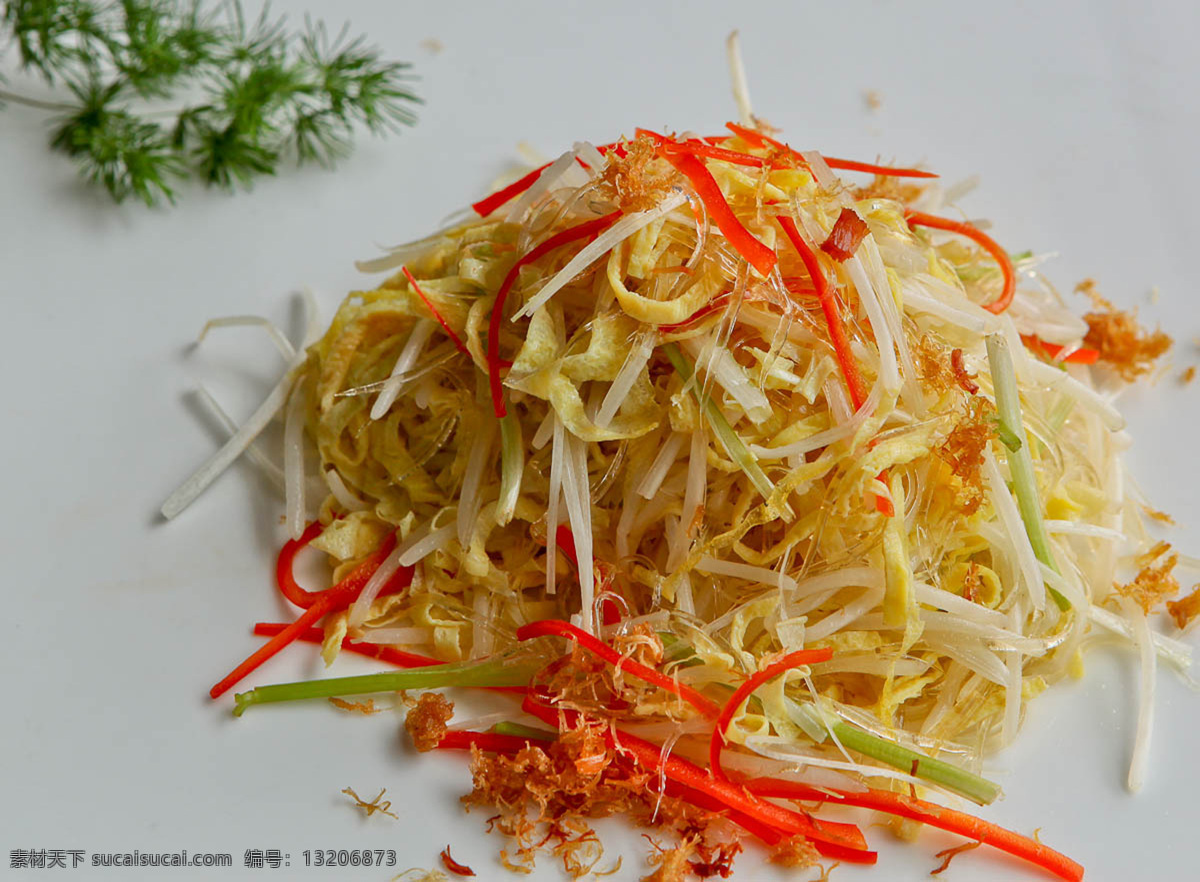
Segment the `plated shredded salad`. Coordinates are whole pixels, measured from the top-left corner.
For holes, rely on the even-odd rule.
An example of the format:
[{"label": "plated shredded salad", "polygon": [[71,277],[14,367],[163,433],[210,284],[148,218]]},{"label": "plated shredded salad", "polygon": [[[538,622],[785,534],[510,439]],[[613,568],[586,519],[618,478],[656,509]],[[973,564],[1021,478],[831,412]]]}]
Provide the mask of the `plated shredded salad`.
[{"label": "plated shredded salad", "polygon": [[[320,642],[327,663],[343,651],[369,655],[398,670],[253,688],[235,695],[235,715],[262,703],[320,698],[369,712],[378,697],[401,693],[416,748],[468,751],[473,784],[465,803],[483,808],[505,840],[501,862],[520,871],[547,853],[573,876],[610,869],[590,819],[619,813],[650,829],[652,880],[724,877],[745,845],[784,865],[876,861],[859,808],[950,831],[1075,881],[1084,868],[1044,843],[967,813],[1001,795],[983,773],[984,758],[1016,737],[1027,702],[1072,672],[1096,635],[1117,635],[1141,651],[1140,715],[1129,786],[1141,785],[1149,751],[1156,663],[1188,668],[1190,648],[1150,624],[1164,605],[1183,629],[1200,608],[1196,592],[1178,599],[1178,555],[1150,529],[1158,519],[1128,483],[1120,456],[1128,442],[1110,393],[1151,370],[1170,342],[1091,293],[1091,310],[1079,318],[1039,270],[1038,256],[1013,253],[960,212],[932,172],[842,160],[793,148],[781,134],[748,117],[710,136],[638,130],[607,145],[580,144],[474,205],[471,218],[360,266],[388,278],[346,298],[323,334],[317,326],[298,352],[279,335],[291,369],[251,419],[163,508],[172,518],[243,451],[276,416],[283,420],[283,464],[263,463],[284,492],[290,537],[278,555],[277,586],[299,611],[294,622],[255,626],[267,642],[211,690],[216,699],[294,640]],[[333,587],[311,592],[297,584],[292,561],[308,545],[329,556]],[[507,711],[455,720],[452,697],[473,688],[511,697]]]}]

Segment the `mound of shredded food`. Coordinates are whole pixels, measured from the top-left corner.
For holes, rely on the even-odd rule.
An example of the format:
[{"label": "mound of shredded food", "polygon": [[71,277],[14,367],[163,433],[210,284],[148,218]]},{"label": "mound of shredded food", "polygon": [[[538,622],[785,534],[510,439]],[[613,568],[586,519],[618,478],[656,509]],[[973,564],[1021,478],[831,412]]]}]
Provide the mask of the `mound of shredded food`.
[{"label": "mound of shredded food", "polygon": [[[465,802],[492,814],[489,825],[509,837],[500,859],[519,871],[548,851],[575,877],[607,868],[590,819],[619,813],[650,829],[654,881],[725,875],[748,841],[786,865],[876,861],[848,805],[947,830],[1030,861],[1066,880],[1081,879],[1082,867],[1049,847],[949,806],[993,801],[1000,789],[980,774],[983,758],[1015,737],[1027,702],[1075,668],[1095,634],[1123,637],[1141,651],[1141,709],[1130,786],[1144,778],[1157,658],[1186,668],[1189,648],[1149,626],[1165,603],[1183,628],[1200,607],[1196,593],[1176,601],[1178,555],[1147,528],[1154,518],[1124,477],[1122,420],[1108,393],[1151,368],[1170,342],[1097,298],[1085,319],[1074,315],[1029,256],[1012,256],[978,226],[956,218],[933,174],[794,151],[763,124],[710,137],[643,132],[602,147],[583,143],[475,205],[473,218],[363,265],[392,276],[345,299],[327,330],[292,357],[289,373],[251,420],[163,509],[173,517],[279,413],[284,421],[283,485],[292,536],[279,555],[278,588],[301,612],[293,623],[255,627],[270,640],[211,691],[216,698],[293,640],[320,641],[327,662],[343,651],[370,655],[400,671],[254,688],[235,697],[237,715],[258,703],[327,697],[364,714],[377,708],[345,697],[453,687],[511,694],[510,710],[462,721],[440,691],[411,698],[406,726],[419,750],[469,750],[474,787]],[[295,582],[292,562],[306,544],[329,555],[333,588],[310,592]],[[320,489],[304,460],[308,444],[319,454]]]}]

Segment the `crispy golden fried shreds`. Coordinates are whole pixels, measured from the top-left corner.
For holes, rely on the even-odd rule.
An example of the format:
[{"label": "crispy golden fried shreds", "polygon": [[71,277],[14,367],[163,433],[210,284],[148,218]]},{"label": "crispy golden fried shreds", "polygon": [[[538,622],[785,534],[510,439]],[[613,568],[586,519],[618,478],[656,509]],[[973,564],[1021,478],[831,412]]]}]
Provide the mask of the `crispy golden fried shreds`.
[{"label": "crispy golden fried shreds", "polygon": [[368,818],[377,812],[388,816],[394,819],[398,819],[397,815],[390,810],[392,803],[388,800],[383,799],[387,789],[383,789],[370,801],[364,801],[352,788],[348,787],[343,789],[342,793],[351,797],[357,807],[363,810]]},{"label": "crispy golden fried shreds", "polygon": [[859,200],[881,199],[904,203],[912,202],[922,194],[923,187],[907,182],[903,179],[890,176],[875,176],[869,185],[854,188],[855,198]]},{"label": "crispy golden fried shreds", "polygon": [[957,384],[948,350],[932,340],[929,335],[923,335],[915,341],[913,349],[915,364],[924,388],[935,394],[943,394]]},{"label": "crispy golden fried shreds", "polygon": [[1190,624],[1200,613],[1200,585],[1196,585],[1189,594],[1177,601],[1168,601],[1166,605],[1168,613],[1172,616],[1178,628],[1182,630],[1187,628]]},{"label": "crispy golden fried shreds", "polygon": [[364,701],[349,701],[336,697],[332,697],[327,700],[334,706],[348,713],[356,713],[364,715],[372,715],[381,712],[382,708],[377,707],[373,699],[368,699]]},{"label": "crispy golden fried shreds", "polygon": [[[559,739],[543,746],[530,745],[514,755],[487,754],[475,749],[471,759],[474,790],[463,799],[464,805],[494,808],[499,811],[488,823],[511,839],[514,850],[505,858],[516,869],[531,867],[539,850],[561,859],[567,872],[576,877],[594,870],[602,854],[589,820],[619,814],[645,827],[677,835],[680,843],[687,843],[682,853],[666,859],[671,863],[688,862],[694,855],[698,863],[727,865],[737,851],[729,825],[717,816],[659,791],[656,777],[609,748],[604,737],[605,724],[592,721],[565,732]],[[683,877],[666,875],[652,878],[674,879]]]},{"label": "crispy golden fried shreds", "polygon": [[663,846],[647,835],[655,851],[648,858],[655,868],[652,873],[642,878],[641,882],[684,882],[691,879],[726,878],[731,874],[734,858],[743,850],[739,841],[722,842],[715,845],[709,844],[698,834],[683,835],[675,846]]},{"label": "crispy golden fried shreds", "polygon": [[1140,605],[1145,613],[1149,613],[1179,592],[1179,580],[1172,574],[1179,557],[1177,553],[1171,553],[1170,543],[1160,542],[1138,559],[1139,570],[1131,582],[1114,585],[1116,593],[1133,599]]},{"label": "crispy golden fried shreds", "polygon": [[995,434],[995,410],[988,400],[980,397],[973,397],[968,401],[966,411],[942,444],[936,450],[937,455],[947,463],[961,483],[959,498],[963,514],[973,515],[985,501],[986,491],[981,471],[984,461],[983,454]]},{"label": "crispy golden fried shreds", "polygon": [[611,157],[600,177],[601,187],[610,189],[618,205],[628,211],[638,211],[652,208],[660,202],[669,186],[672,176],[661,162],[658,172],[652,169],[651,164],[657,155],[654,141],[647,137],[640,137],[624,143],[626,157]]},{"label": "crispy golden fried shreds", "polygon": [[420,697],[416,705],[408,711],[405,720],[405,727],[418,751],[428,751],[434,749],[446,734],[448,721],[453,717],[453,703],[439,692],[425,692]]},{"label": "crispy golden fried shreds", "polygon": [[1123,380],[1132,381],[1152,370],[1156,362],[1172,345],[1172,338],[1161,330],[1148,331],[1138,323],[1136,312],[1119,310],[1097,292],[1095,280],[1088,279],[1076,285],[1076,291],[1089,297],[1095,309],[1083,317],[1089,328],[1083,344],[1099,352],[1099,361],[1111,367]]}]

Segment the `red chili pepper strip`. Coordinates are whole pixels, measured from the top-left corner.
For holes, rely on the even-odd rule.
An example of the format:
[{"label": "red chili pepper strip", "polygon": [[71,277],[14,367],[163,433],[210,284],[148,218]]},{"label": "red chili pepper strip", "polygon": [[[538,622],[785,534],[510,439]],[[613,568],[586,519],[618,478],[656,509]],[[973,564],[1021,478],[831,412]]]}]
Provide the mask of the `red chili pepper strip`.
[{"label": "red chili pepper strip", "polygon": [[729,781],[721,765],[721,751],[726,740],[725,733],[733,717],[745,702],[757,688],[780,674],[799,666],[827,661],[832,658],[833,653],[830,647],[818,649],[800,650],[788,654],[779,661],[756,673],[741,684],[726,703],[716,722],[710,741],[710,770],[714,777],[723,781]]},{"label": "red chili pepper strip", "polygon": [[822,802],[871,809],[907,818],[981,842],[1033,863],[1069,882],[1077,882],[1083,878],[1084,868],[1064,855],[1034,840],[974,816],[904,794],[872,789],[860,792],[818,789],[794,782],[757,778],[744,782],[745,789],[758,796]]},{"label": "red chili pepper strip", "polygon": [[569,527],[564,524],[559,524],[556,530],[555,541],[558,548],[576,568],[578,566],[578,561],[575,550],[573,534]]},{"label": "red chili pepper strip", "polygon": [[[578,570],[578,560],[575,552],[573,534],[568,526],[561,523],[556,529],[555,538],[556,546],[567,558],[574,567]],[[614,601],[606,597],[602,602],[600,607],[602,624],[611,625],[620,621],[621,615],[620,609]]]},{"label": "red chili pepper strip", "polygon": [[417,294],[454,343],[460,353],[470,356],[469,351],[463,342],[436,308],[420,287],[418,283],[406,266],[402,266],[402,271]]},{"label": "red chili pepper strip", "polygon": [[[309,627],[316,624],[325,614],[346,608],[355,600],[370,577],[391,551],[395,542],[394,534],[390,534],[381,547],[337,585],[319,594],[299,618],[249,656],[210,690],[210,697],[217,698],[270,658],[296,639]],[[393,591],[408,584],[412,574],[412,567],[398,569],[380,593]]]},{"label": "red chili pepper strip", "polygon": [[922,178],[935,178],[940,176],[935,173],[924,170],[911,168],[899,168],[833,157],[823,156],[827,165],[832,169],[847,171],[853,171],[864,172],[882,176]]},{"label": "red chili pepper strip", "polygon": [[867,398],[867,393],[852,352],[835,298],[816,254],[802,237],[793,219],[786,215],[778,215],[776,219],[803,262],[811,278],[824,315],[832,344],[855,410],[860,409]]},{"label": "red chili pepper strip", "polygon": [[1099,350],[1083,347],[1071,351],[1065,358],[1058,358],[1066,347],[1044,341],[1034,335],[1021,335],[1021,339],[1028,348],[1050,360],[1058,360],[1066,363],[1085,364],[1093,364],[1099,359]]},{"label": "red chili pepper strip", "polygon": [[697,691],[650,667],[623,656],[612,647],[585,631],[565,621],[549,619],[526,624],[517,630],[516,637],[520,642],[544,636],[555,636],[567,638],[613,665],[647,682],[671,692],[691,705],[704,716],[714,720],[720,715],[721,707]]},{"label": "red chili pepper strip", "polygon": [[[481,217],[486,216],[530,188],[541,174],[552,163],[547,163],[530,172],[518,180],[472,205],[473,210]],[[602,155],[613,149],[623,158],[626,154],[624,148],[619,144],[600,145],[596,148]],[[577,157],[577,161],[585,168],[590,167],[582,160]]]},{"label": "red chili pepper strip", "polygon": [[810,280],[799,277],[789,277],[782,277],[783,286],[789,293],[800,296],[813,297],[818,295],[816,288],[811,284]]},{"label": "red chili pepper strip", "polygon": [[729,807],[710,795],[674,781],[667,780],[662,792],[671,797],[683,800],[701,809],[722,815],[768,845],[775,845],[784,839],[786,834],[771,826]]},{"label": "red chili pepper strip", "polygon": [[[365,642],[357,642],[346,636],[341,645],[342,650],[386,662],[403,668],[424,667],[443,664],[443,662],[430,657],[393,648]],[[285,623],[256,623],[252,632],[257,636],[273,637],[286,629],[289,625]],[[298,634],[295,639],[301,641],[320,645],[324,643],[324,630],[312,626]]]},{"label": "red chili pepper strip", "polygon": [[614,625],[620,622],[622,617],[620,608],[617,603],[609,598],[605,598],[602,602],[600,608],[602,624],[606,626]]},{"label": "red chili pepper strip", "polygon": [[308,608],[322,592],[311,592],[304,589],[294,580],[294,563],[297,553],[323,532],[324,526],[317,520],[308,525],[299,539],[288,539],[281,548],[277,558],[276,573],[276,582],[282,594],[292,603],[301,608]]},{"label": "red chili pepper strip", "polygon": [[731,299],[728,294],[722,294],[681,322],[657,326],[660,334],[671,334],[697,322],[701,321],[725,310]]},{"label": "red chili pepper strip", "polygon": [[751,234],[734,214],[718,184],[702,161],[692,154],[664,151],[662,156],[690,181],[709,214],[730,244],[764,277],[770,274],[777,261],[777,254]]},{"label": "red chili pepper strip", "polygon": [[[668,779],[705,795],[726,807],[785,834],[800,834],[811,840],[820,851],[824,845],[836,846],[860,855],[863,862],[874,863],[874,854],[868,851],[861,831],[853,824],[817,820],[802,812],[789,810],[749,794],[739,785],[717,779],[695,764],[669,753],[664,754],[662,748],[626,732],[605,726],[604,737],[609,747],[620,755],[631,757],[646,770],[662,774]],[[579,719],[578,712],[551,708],[540,703],[530,694],[522,705],[524,710],[558,729],[560,713],[570,723]]]},{"label": "red chili pepper strip", "polygon": [[473,746],[487,752],[502,753],[516,753],[530,745],[538,743],[536,739],[490,732],[452,731],[446,733],[438,743],[437,748],[443,750],[470,750]]},{"label": "red chili pepper strip", "polygon": [[666,145],[666,149],[671,152],[686,153],[726,162],[735,165],[759,168],[766,166],[773,168],[781,167],[776,163],[772,163],[765,159],[754,155],[708,144],[704,142],[690,139],[682,142],[670,142]]},{"label": "red chili pepper strip", "polygon": [[984,248],[1000,266],[1004,280],[1001,294],[993,301],[983,306],[987,311],[998,314],[1004,311],[1011,303],[1015,294],[1016,284],[1015,271],[1007,252],[988,236],[971,224],[918,212],[906,212],[904,217],[910,226],[923,226],[956,233],[968,237]]},{"label": "red chili pepper strip", "polygon": [[623,214],[619,209],[609,214],[566,229],[550,237],[518,259],[503,280],[493,305],[488,332],[488,348],[489,378],[494,410],[497,418],[503,418],[507,413],[504,401],[500,373],[502,362],[499,356],[499,335],[504,312],[505,301],[522,267],[539,259],[564,244],[597,235],[615,222]]},{"label": "red chili pepper strip", "polygon": [[718,146],[710,142],[694,139],[680,141],[650,130],[638,128],[635,134],[651,138],[667,151],[702,156],[741,166],[761,168],[769,163],[764,158]]},{"label": "red chili pepper strip", "polygon": [[[319,524],[310,524],[299,540],[288,540],[281,549],[276,565],[276,578],[278,586],[287,599],[297,606],[307,609],[320,597],[335,588],[362,587],[394,547],[395,541],[394,534],[386,537],[380,548],[356,567],[337,587],[317,592],[306,591],[295,582],[293,571],[295,558],[299,550],[312,541],[315,535],[308,535]],[[399,587],[406,587],[393,581]]]},{"label": "red chili pepper strip", "polygon": [[210,698],[216,699],[246,676],[297,638],[299,634],[312,625],[333,609],[333,597],[325,596],[318,599],[295,621],[257,650],[236,667],[224,678],[210,689]]},{"label": "red chili pepper strip", "polygon": [[[893,167],[836,158],[822,155],[826,163],[832,169],[866,172],[883,176],[900,177],[933,178],[939,177],[936,173],[918,169]],[[768,145],[788,153],[807,167],[808,163],[800,152],[795,150],[786,144],[755,130],[730,122],[725,127],[752,145],[760,147]]]},{"label": "red chili pepper strip", "polygon": [[[890,498],[878,494],[875,498],[876,510],[886,517],[891,517],[895,516],[895,510],[894,505]],[[887,479],[886,471],[879,474],[877,478],[886,483]]]},{"label": "red chili pepper strip", "polygon": [[[739,811],[728,807],[715,798],[669,779],[663,791],[668,795],[682,800],[708,811],[719,814],[736,824],[769,846],[774,846],[787,838],[787,834]],[[822,855],[829,858],[860,864],[872,865],[877,862],[877,852],[817,842],[816,846]],[[846,824],[847,831],[858,828]],[[828,821],[821,821],[825,825],[829,825]]]},{"label": "red chili pepper strip", "polygon": [[544,170],[549,167],[550,163],[535,169],[511,184],[472,205],[473,210],[481,217],[486,216],[527,190],[533,185]]},{"label": "red chili pepper strip", "polygon": [[[775,218],[799,254],[811,278],[825,317],[832,344],[855,410],[860,410],[867,398],[867,393],[850,347],[837,305],[817,256],[800,234],[791,216],[780,215]],[[876,510],[888,517],[895,516],[894,504],[888,497],[876,495]],[[878,477],[886,483],[886,471]]]}]

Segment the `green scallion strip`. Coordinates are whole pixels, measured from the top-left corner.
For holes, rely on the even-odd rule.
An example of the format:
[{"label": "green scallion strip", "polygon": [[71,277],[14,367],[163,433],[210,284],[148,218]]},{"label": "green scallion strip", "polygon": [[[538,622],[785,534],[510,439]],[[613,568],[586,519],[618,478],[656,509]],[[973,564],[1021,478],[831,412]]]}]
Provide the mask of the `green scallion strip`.
[{"label": "green scallion strip", "polygon": [[513,722],[500,722],[492,726],[490,731],[497,734],[544,741],[556,741],[556,734],[544,729],[536,728]]},{"label": "green scallion strip", "polygon": [[[769,499],[775,488],[771,481],[762,470],[757,461],[730,425],[715,403],[710,397],[702,393],[697,384],[692,384],[692,392],[706,417],[731,459],[735,462],[765,499]],[[661,348],[685,383],[691,380],[693,373],[692,367],[674,343],[666,343]]]},{"label": "green scallion strip", "polygon": [[524,453],[521,429],[514,410],[510,410],[500,421],[501,437],[501,482],[496,517],[498,523],[503,526],[511,520],[519,497],[524,467]]},{"label": "green scallion strip", "polygon": [[[1050,547],[1044,524],[1033,464],[1021,414],[1018,388],[1011,354],[1006,339],[997,333],[987,337],[986,343],[1001,430],[1016,438],[1021,443],[1014,449],[1005,443],[1007,457],[1019,510],[1036,558],[1054,572],[1058,572]],[[1047,586],[1048,591],[1060,610],[1065,611],[1071,608],[1070,602],[1054,588]]]},{"label": "green scallion strip", "polygon": [[388,692],[410,689],[424,689],[450,686],[463,687],[526,686],[543,663],[526,659],[499,658],[476,662],[458,663],[409,669],[391,672],[262,686],[235,696],[234,716],[241,716],[249,706],[259,704]]},{"label": "green scallion strip", "polygon": [[936,783],[949,790],[982,805],[990,804],[999,796],[1000,788],[996,784],[948,763],[924,755],[874,735],[845,722],[838,722],[830,727],[831,731],[846,748],[867,756],[909,773],[918,778]]}]

